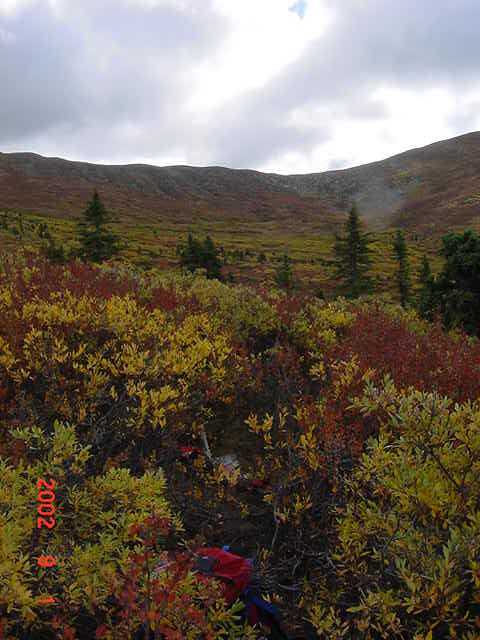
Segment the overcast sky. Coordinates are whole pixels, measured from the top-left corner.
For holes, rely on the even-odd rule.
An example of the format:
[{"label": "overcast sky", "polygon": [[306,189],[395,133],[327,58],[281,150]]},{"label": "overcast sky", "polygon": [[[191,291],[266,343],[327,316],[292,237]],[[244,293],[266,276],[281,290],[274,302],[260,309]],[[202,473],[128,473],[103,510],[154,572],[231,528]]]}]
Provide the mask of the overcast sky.
[{"label": "overcast sky", "polygon": [[380,159],[408,149],[480,129],[480,0],[0,0],[0,151],[28,151],[90,162],[213,165],[289,173],[302,173],[342,168]]}]

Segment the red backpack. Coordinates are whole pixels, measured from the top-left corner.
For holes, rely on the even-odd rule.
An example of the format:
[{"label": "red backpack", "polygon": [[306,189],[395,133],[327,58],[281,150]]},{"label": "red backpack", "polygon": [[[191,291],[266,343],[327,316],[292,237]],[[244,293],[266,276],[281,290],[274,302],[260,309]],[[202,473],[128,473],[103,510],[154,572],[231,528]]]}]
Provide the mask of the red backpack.
[{"label": "red backpack", "polygon": [[224,548],[205,548],[197,549],[198,558],[194,568],[203,574],[212,576],[221,580],[224,586],[224,597],[228,606],[232,605],[242,594],[251,582],[253,574],[253,565],[249,560],[233,554],[228,551]]},{"label": "red backpack", "polygon": [[229,547],[217,548],[204,547],[197,550],[197,561],[193,569],[205,575],[218,579],[223,585],[223,595],[228,606],[232,605],[237,599],[241,599],[245,605],[245,618],[252,626],[261,623],[270,629],[270,638],[287,638],[281,629],[279,613],[276,607],[265,600],[251,588],[253,573],[253,561],[234,554],[229,551]]},{"label": "red backpack", "polygon": [[[279,614],[275,606],[262,598],[252,586],[253,574],[253,561],[231,553],[228,546],[222,548],[212,547],[201,547],[196,550],[196,560],[193,569],[204,576],[217,579],[223,587],[223,597],[229,607],[238,599],[242,600],[245,605],[245,609],[243,613],[244,618],[250,625],[256,625],[260,623],[270,631],[267,631],[269,640],[288,640],[281,628]],[[143,626],[137,630],[134,640],[153,639],[153,633],[146,631]],[[159,567],[165,567],[164,562]]]}]

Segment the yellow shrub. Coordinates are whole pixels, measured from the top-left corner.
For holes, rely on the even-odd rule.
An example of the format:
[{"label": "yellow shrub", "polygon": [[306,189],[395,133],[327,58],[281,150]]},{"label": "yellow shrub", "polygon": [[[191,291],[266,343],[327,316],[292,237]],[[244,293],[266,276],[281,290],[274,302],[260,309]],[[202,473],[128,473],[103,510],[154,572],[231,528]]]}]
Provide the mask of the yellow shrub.
[{"label": "yellow shrub", "polygon": [[363,397],[357,399],[354,405],[366,413],[383,411],[385,418],[379,438],[372,440],[359,468],[348,483],[350,498],[346,507],[339,512],[338,545],[334,552],[334,582],[338,589],[333,596],[324,591],[324,596],[312,610],[312,621],[321,637],[340,637],[347,632],[358,638],[419,638],[478,637],[478,610],[480,599],[480,406],[476,404],[453,405],[449,399],[413,390],[399,392],[388,378],[381,390],[369,385]]},{"label": "yellow shrub", "polygon": [[[25,441],[31,451],[38,451],[38,459],[29,465],[20,464],[15,468],[0,458],[1,483],[0,488],[0,501],[5,507],[0,516],[0,608],[6,611],[9,626],[19,625],[25,630],[29,628],[38,630],[50,628],[46,615],[55,613],[55,605],[38,604],[38,596],[54,596],[74,619],[83,607],[92,611],[103,608],[111,591],[111,580],[120,569],[125,567],[132,547],[128,534],[130,527],[153,513],[167,519],[177,531],[181,531],[181,523],[172,513],[165,498],[166,484],[161,470],[135,479],[127,469],[111,469],[101,476],[89,476],[87,467],[90,457],[89,449],[79,444],[74,427],[56,422],[51,437],[38,428],[19,428],[12,433],[13,437]],[[37,529],[37,483],[39,479],[55,482],[55,527]],[[56,567],[41,568],[36,562],[42,555],[56,558]]]}]

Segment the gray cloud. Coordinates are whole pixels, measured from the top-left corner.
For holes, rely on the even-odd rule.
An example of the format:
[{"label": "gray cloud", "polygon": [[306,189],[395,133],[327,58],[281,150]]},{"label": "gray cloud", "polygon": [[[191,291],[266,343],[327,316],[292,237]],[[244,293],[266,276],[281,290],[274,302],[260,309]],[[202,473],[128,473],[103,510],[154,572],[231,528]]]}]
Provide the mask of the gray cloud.
[{"label": "gray cloud", "polygon": [[2,29],[11,36],[0,41],[0,81],[3,89],[0,104],[0,142],[23,139],[36,132],[67,121],[80,118],[81,113],[80,96],[77,84],[71,73],[71,67],[77,56],[79,37],[67,26],[60,30],[50,16],[37,6],[22,13],[15,19],[7,22]]},{"label": "gray cloud", "polygon": [[0,143],[18,142],[23,145],[34,136],[50,135],[65,138],[66,147],[93,153],[109,144],[112,156],[131,153],[129,146],[143,143],[152,150],[172,143],[175,133],[185,130],[185,122],[181,122],[181,105],[190,90],[190,75],[192,64],[206,59],[222,42],[221,32],[225,31],[223,19],[213,12],[210,0],[202,2],[203,12],[176,10],[169,6],[143,8],[130,6],[117,0],[70,2],[64,15],[55,13],[39,0],[35,5],[0,21],[0,33],[9,34],[0,39],[0,81],[6,90],[0,102]]},{"label": "gray cloud", "polygon": [[[198,0],[188,0],[183,10],[166,5],[142,9],[123,0],[68,0],[65,16],[49,10],[44,0],[39,0],[32,6],[9,17],[0,18],[0,82],[4,90],[0,104],[0,145],[14,145],[42,153],[41,141],[54,140],[62,155],[128,161],[134,157],[158,157],[182,153],[186,162],[257,168],[290,151],[308,154],[319,145],[331,139],[334,121],[353,119],[359,123],[379,120],[380,131],[389,112],[384,104],[374,100],[372,93],[380,88],[420,89],[443,88],[459,96],[480,84],[480,39],[478,35],[480,4],[477,0],[358,0],[326,1],[335,13],[332,26],[308,46],[301,57],[279,72],[265,87],[248,92],[193,119],[185,109],[198,63],[214,59],[231,27],[214,9],[213,0],[202,0],[202,10],[198,12]],[[474,107],[460,103],[448,122],[453,136],[478,121]],[[292,116],[301,109],[316,110],[318,120],[299,125]],[[349,149],[338,149],[335,158],[348,158]]]}]

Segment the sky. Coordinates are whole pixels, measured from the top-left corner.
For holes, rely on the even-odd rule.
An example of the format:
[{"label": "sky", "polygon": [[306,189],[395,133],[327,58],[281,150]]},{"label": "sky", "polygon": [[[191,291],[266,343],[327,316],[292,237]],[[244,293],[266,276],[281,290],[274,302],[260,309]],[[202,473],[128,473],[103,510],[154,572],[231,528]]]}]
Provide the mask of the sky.
[{"label": "sky", "polygon": [[480,0],[0,0],[0,152],[27,151],[74,160],[112,164],[138,163],[205,166],[216,165],[281,173],[306,173],[345,168],[377,160],[414,148],[480,129]]}]

